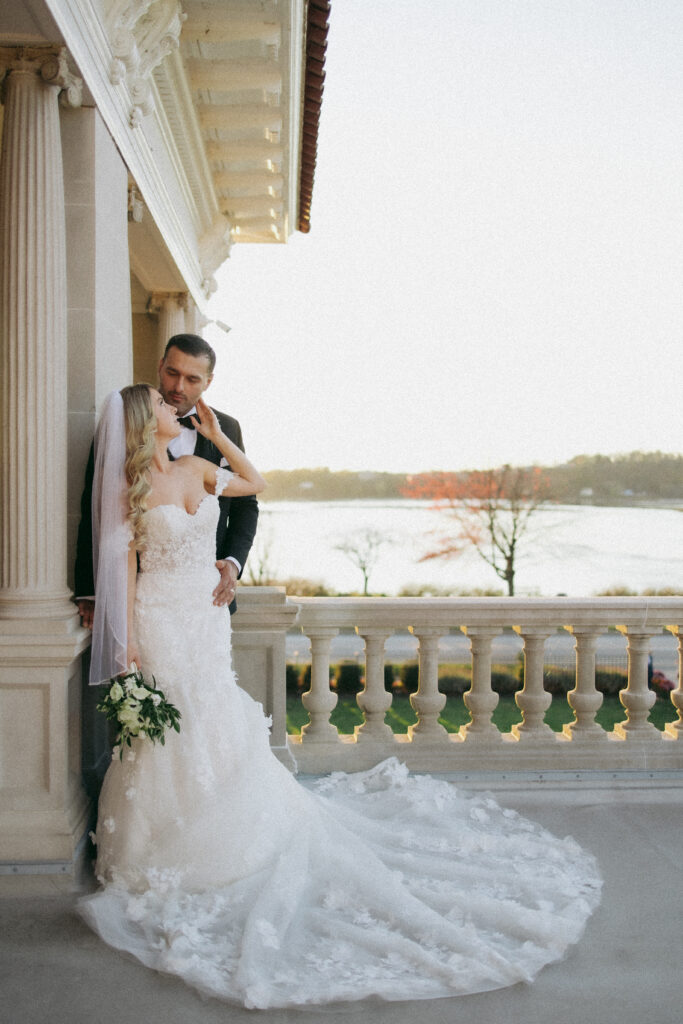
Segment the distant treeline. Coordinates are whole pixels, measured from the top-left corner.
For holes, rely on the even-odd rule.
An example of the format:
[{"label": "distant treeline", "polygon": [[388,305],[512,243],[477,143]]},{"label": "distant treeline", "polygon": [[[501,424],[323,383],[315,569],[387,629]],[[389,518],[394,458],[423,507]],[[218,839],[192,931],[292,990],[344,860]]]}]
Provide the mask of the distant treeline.
[{"label": "distant treeline", "polygon": [[[543,468],[548,480],[550,499],[561,503],[628,504],[641,501],[683,501],[683,455],[633,452],[628,454],[608,456],[600,455],[580,455],[565,464]],[[265,500],[333,500],[388,499],[403,497],[402,490],[409,478],[409,474],[363,471],[331,471],[327,468],[276,470],[267,473],[268,489],[263,496]]]}]

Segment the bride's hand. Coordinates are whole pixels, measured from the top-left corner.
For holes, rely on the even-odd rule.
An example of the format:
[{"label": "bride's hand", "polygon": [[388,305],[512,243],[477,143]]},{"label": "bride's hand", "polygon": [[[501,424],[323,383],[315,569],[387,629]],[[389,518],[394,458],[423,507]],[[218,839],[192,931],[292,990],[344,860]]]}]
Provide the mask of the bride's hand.
[{"label": "bride's hand", "polygon": [[196,403],[197,412],[201,418],[201,422],[194,416],[191,417],[197,431],[209,440],[215,443],[215,439],[222,436],[222,431],[218,419],[213,411],[206,403],[203,399],[199,398]]},{"label": "bride's hand", "polygon": [[133,662],[139,670],[141,666],[141,660],[138,648],[136,642],[129,642],[127,645],[127,665],[129,668]]}]

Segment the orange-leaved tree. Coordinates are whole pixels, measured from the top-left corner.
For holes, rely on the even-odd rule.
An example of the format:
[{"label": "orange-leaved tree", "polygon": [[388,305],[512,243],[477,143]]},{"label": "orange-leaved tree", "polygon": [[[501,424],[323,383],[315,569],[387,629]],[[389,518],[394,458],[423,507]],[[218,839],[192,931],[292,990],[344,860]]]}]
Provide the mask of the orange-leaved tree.
[{"label": "orange-leaved tree", "polygon": [[506,584],[509,597],[514,595],[515,561],[520,540],[526,532],[532,515],[549,497],[549,483],[546,474],[539,468],[514,468],[507,465],[497,469],[456,473],[433,473],[410,477],[402,491],[405,497],[432,500],[434,509],[447,513],[457,523],[456,531],[440,538],[437,546],[422,557],[421,561],[436,558],[448,558],[458,555],[467,547],[473,547]]}]

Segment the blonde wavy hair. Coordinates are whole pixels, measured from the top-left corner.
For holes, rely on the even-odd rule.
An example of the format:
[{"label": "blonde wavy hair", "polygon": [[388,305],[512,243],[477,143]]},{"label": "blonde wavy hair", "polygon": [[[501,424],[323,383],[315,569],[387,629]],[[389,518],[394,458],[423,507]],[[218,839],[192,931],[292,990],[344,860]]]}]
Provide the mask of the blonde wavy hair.
[{"label": "blonde wavy hair", "polygon": [[153,409],[149,385],[144,382],[123,388],[120,393],[123,401],[126,441],[125,473],[128,486],[128,502],[129,510],[127,516],[133,530],[135,545],[138,551],[145,547],[146,531],[144,514],[147,508],[147,498],[151,489],[151,483],[149,470],[155,449],[156,420]]}]

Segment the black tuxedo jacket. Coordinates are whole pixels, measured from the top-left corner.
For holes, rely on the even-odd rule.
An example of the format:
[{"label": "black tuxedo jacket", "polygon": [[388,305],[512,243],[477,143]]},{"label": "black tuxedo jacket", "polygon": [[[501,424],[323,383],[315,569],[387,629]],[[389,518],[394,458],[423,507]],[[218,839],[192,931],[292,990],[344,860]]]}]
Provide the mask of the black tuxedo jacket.
[{"label": "black tuxedo jacket", "polygon": [[[216,558],[223,559],[232,556],[239,562],[243,571],[256,531],[258,516],[258,504],[255,496],[219,497],[220,515],[217,529]],[[79,525],[76,556],[74,585],[76,597],[86,597],[94,594],[94,579],[92,555],[92,520],[91,504],[94,469],[94,448],[92,444],[86,469],[85,483],[81,501],[81,520]],[[244,451],[244,447],[240,425],[236,419],[214,409],[224,434]],[[197,432],[195,454],[219,466],[223,457],[215,445]],[[236,604],[234,600],[230,607],[231,612],[235,611]]]}]

